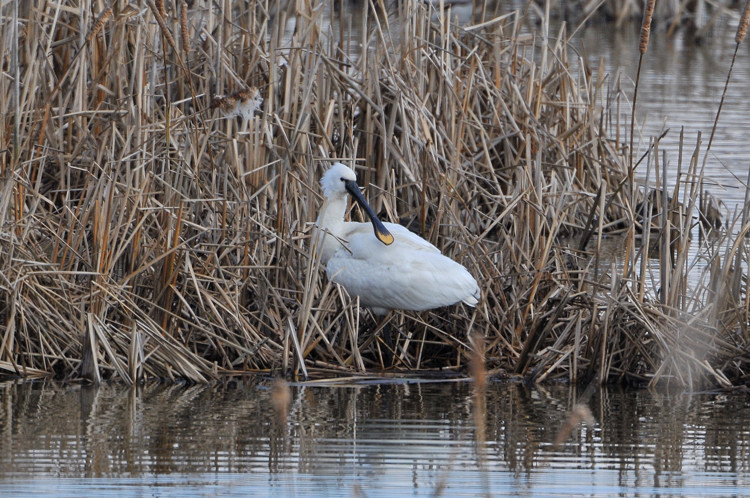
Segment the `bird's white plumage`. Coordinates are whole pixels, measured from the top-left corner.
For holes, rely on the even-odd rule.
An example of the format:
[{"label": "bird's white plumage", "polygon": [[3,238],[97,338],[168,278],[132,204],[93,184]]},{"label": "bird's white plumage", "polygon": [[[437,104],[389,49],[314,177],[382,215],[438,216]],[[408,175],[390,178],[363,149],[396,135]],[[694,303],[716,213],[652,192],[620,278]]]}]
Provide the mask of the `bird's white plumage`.
[{"label": "bird's white plumage", "polygon": [[462,265],[441,254],[436,247],[399,224],[385,223],[385,227],[393,236],[394,242],[387,246],[376,237],[370,224],[343,221],[347,206],[347,193],[346,182],[356,182],[356,175],[351,169],[340,163],[335,163],[323,176],[320,183],[326,198],[316,223],[317,231],[315,240],[329,279],[340,284],[353,296],[359,296],[361,305],[371,309],[377,314],[385,314],[390,309],[425,310],[462,302],[475,307],[481,294],[476,281]]}]

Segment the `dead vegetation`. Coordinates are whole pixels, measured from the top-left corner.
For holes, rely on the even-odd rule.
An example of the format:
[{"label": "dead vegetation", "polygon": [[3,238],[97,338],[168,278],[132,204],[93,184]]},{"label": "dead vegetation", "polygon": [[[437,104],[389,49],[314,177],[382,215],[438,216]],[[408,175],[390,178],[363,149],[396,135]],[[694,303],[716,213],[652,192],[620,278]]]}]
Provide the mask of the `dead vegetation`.
[{"label": "dead vegetation", "polygon": [[[675,382],[685,386],[746,384],[749,303],[745,276],[747,212],[719,232],[709,222],[696,238],[698,215],[707,211],[702,187],[701,144],[686,145],[677,187],[667,195],[643,195],[665,187],[658,140],[635,156],[635,167],[649,170],[650,186],[629,183],[629,127],[619,118],[630,109],[617,83],[568,52],[565,32],[524,34],[517,13],[462,27],[426,4],[405,2],[388,14],[377,1],[342,16],[335,4],[301,1],[271,9],[267,2],[116,2],[108,12],[100,2],[30,1],[3,5],[3,52],[0,207],[0,372],[11,375],[139,381],[146,378],[181,378],[197,382],[248,372],[280,372],[295,375],[348,375],[383,369],[391,357],[400,373],[466,371],[474,344],[482,344],[488,375],[520,375],[534,381]],[[422,313],[392,313],[388,321],[399,330],[392,353],[387,355],[378,324],[338,287],[330,285],[310,253],[309,238],[321,199],[317,181],[334,158],[355,164],[368,198],[383,219],[404,222],[476,275],[484,297],[476,310],[459,306]],[[623,251],[614,261],[600,247],[616,236]]]}]

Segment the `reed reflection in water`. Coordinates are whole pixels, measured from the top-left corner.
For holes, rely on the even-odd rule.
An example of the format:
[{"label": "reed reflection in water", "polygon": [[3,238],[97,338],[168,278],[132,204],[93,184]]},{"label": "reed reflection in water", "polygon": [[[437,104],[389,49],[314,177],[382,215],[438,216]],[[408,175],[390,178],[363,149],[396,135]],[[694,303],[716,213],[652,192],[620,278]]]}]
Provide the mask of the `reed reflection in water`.
[{"label": "reed reflection in water", "polygon": [[62,478],[77,493],[114,487],[155,486],[201,489],[205,486],[228,486],[242,493],[274,490],[290,494],[315,493],[342,495],[406,492],[417,494],[468,492],[486,494],[530,494],[564,490],[575,493],[624,492],[634,487],[648,493],[663,488],[736,494],[749,482],[747,454],[750,447],[750,401],[745,396],[668,394],[645,391],[606,390],[595,393],[587,403],[597,422],[577,428],[561,446],[553,444],[577,398],[574,389],[560,386],[547,389],[488,382],[483,402],[486,415],[483,431],[475,431],[474,391],[468,382],[367,384],[320,387],[292,385],[288,416],[285,421],[273,407],[271,381],[235,381],[213,386],[149,385],[133,389],[118,385],[106,385],[99,388],[62,386],[52,383],[0,383],[0,493],[37,492]]}]

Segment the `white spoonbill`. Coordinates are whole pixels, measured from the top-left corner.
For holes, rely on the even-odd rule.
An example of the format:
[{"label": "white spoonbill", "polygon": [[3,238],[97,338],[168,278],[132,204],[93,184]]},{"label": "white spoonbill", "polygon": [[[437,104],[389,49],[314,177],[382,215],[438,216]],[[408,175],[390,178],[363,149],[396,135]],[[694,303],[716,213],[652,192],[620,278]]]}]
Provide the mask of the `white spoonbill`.
[{"label": "white spoonbill", "polygon": [[[360,192],[354,171],[342,163],[335,163],[322,177],[321,184],[325,199],[316,223],[316,243],[329,280],[340,284],[353,296],[359,296],[361,305],[372,310],[375,315],[384,315],[393,309],[421,311],[463,302],[475,307],[481,294],[476,281],[465,267],[445,256],[433,245],[401,225],[381,222]],[[347,194],[351,194],[364,210],[372,224],[344,221],[347,205]]]}]

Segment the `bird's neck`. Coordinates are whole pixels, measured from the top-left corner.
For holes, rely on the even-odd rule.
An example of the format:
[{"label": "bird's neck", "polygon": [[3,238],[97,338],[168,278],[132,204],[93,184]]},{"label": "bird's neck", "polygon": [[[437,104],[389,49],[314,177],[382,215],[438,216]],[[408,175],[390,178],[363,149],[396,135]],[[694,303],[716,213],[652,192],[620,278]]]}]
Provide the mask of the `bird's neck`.
[{"label": "bird's neck", "polygon": [[325,264],[341,246],[339,239],[343,238],[344,234],[344,218],[347,207],[347,197],[344,196],[331,199],[326,199],[322,207],[316,222],[316,232],[315,239],[317,247],[317,251],[321,258],[321,262]]}]

